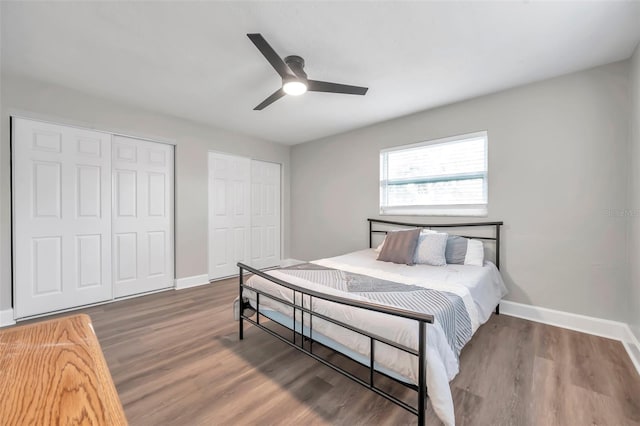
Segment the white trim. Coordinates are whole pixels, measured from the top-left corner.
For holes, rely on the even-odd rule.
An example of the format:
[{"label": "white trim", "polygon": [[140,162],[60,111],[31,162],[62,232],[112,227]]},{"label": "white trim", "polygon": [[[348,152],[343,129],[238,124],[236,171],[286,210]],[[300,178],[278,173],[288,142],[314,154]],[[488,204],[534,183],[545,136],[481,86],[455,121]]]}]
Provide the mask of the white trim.
[{"label": "white trim", "polygon": [[639,345],[635,345],[631,343],[623,342],[623,345],[629,356],[639,375],[640,373],[640,355],[636,355],[640,353],[640,347]]},{"label": "white trim", "polygon": [[[488,217],[488,181],[489,177],[488,158],[488,130],[470,133],[458,135],[410,144],[384,148],[380,150],[379,203],[379,209],[380,215],[392,215],[399,216],[410,215],[433,216],[455,216]],[[438,205],[431,204],[427,205],[389,206],[388,201],[388,155],[394,152],[415,150],[436,145],[446,145],[479,139],[484,142],[484,168],[483,187],[484,203],[474,204]],[[445,174],[440,177],[450,181],[455,179],[456,174]]]},{"label": "white trim", "polygon": [[0,310],[0,327],[8,326],[10,325],[14,325],[15,323],[13,309],[7,309],[3,310]]},{"label": "white trim", "polygon": [[386,153],[401,150],[418,148],[430,145],[450,143],[453,142],[458,142],[482,138],[486,141],[488,140],[488,131],[486,130],[479,131],[440,138],[403,145],[394,146],[381,149],[379,153]]},{"label": "white trim", "polygon": [[125,130],[117,130],[115,127],[110,130],[101,127],[97,127],[87,122],[64,118],[59,116],[55,116],[50,114],[43,114],[26,111],[14,108],[9,108],[7,113],[11,117],[63,126],[76,128],[77,129],[95,131],[103,133],[108,133],[114,135],[143,140],[170,145],[176,146],[178,141],[160,136],[141,136],[133,135]]},{"label": "white trim", "polygon": [[628,341],[629,337],[629,330],[627,324],[620,322],[597,318],[556,310],[524,304],[508,301],[500,301],[500,313],[511,316],[555,326],[594,335],[622,341]]},{"label": "white trim", "polygon": [[640,341],[638,337],[634,334],[629,325],[626,325],[628,332],[629,337],[628,339],[628,343],[632,344],[638,347],[639,352],[640,350]]},{"label": "white trim", "polygon": [[208,274],[203,274],[189,277],[181,278],[175,280],[175,290],[179,290],[199,286],[209,284],[209,278]]},{"label": "white trim", "polygon": [[638,372],[640,375],[640,342],[629,326],[630,325],[626,325],[628,332],[628,337],[627,342],[623,341],[623,344],[627,352]]},{"label": "white trim", "polygon": [[482,205],[469,205],[449,206],[402,206],[380,207],[380,216],[458,216],[481,217],[488,217],[488,207],[486,203]]},{"label": "white trim", "polygon": [[[621,341],[631,360],[640,375],[640,359],[638,359],[636,353],[640,354],[640,343],[632,332],[628,324],[621,322],[592,317],[540,307],[508,301],[500,301],[500,313],[506,315],[555,326],[580,332],[616,340]],[[634,352],[633,347],[638,351]]]}]

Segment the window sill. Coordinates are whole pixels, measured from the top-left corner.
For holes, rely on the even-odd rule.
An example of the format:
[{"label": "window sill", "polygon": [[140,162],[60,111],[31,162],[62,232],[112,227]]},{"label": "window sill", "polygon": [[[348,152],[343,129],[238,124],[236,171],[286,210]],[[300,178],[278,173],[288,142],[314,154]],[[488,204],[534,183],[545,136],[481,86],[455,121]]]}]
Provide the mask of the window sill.
[{"label": "window sill", "polygon": [[438,216],[449,217],[453,216],[462,217],[488,217],[488,211],[487,207],[469,208],[462,207],[462,208],[449,207],[445,208],[432,208],[418,207],[414,208],[406,207],[398,207],[394,208],[388,208],[380,209],[380,216]]}]

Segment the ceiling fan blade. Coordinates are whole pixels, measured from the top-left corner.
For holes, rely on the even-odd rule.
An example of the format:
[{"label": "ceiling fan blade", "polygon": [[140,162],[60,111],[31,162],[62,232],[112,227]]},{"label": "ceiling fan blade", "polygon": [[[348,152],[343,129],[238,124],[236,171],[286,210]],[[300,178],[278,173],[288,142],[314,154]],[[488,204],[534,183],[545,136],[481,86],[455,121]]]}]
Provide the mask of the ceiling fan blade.
[{"label": "ceiling fan blade", "polygon": [[282,78],[293,76],[295,75],[282,59],[268,43],[260,33],[256,33],[254,34],[247,34],[248,37]]},{"label": "ceiling fan blade", "polygon": [[359,95],[365,95],[369,89],[365,87],[347,85],[335,83],[313,80],[308,80],[308,91],[325,92],[346,94]]},{"label": "ceiling fan blade", "polygon": [[257,106],[253,109],[256,110],[261,110],[268,106],[285,95],[286,94],[282,88],[276,91]]}]

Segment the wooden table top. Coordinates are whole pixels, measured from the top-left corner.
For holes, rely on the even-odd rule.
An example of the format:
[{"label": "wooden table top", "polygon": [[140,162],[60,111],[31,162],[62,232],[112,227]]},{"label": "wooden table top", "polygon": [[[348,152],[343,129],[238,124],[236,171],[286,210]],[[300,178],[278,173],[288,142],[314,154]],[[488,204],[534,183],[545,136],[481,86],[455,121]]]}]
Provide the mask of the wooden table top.
[{"label": "wooden table top", "polygon": [[128,424],[123,409],[89,317],[85,315],[76,315],[52,320],[0,330],[0,417],[2,425],[102,425],[115,426]]}]

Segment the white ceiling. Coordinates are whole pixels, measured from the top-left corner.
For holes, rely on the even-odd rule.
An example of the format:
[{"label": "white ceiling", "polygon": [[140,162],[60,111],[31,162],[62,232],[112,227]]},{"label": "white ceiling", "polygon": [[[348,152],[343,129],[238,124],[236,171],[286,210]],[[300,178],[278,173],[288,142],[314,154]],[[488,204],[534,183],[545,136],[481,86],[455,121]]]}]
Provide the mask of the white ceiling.
[{"label": "white ceiling", "polygon": [[[2,72],[23,74],[105,97],[281,143],[296,144],[476,96],[570,72],[628,58],[640,39],[640,2],[345,2],[171,2],[2,3]],[[296,54],[304,57],[309,78],[370,87],[366,97],[311,92],[299,97],[286,97],[260,112],[251,109],[281,85],[279,77],[244,34],[259,31],[281,56]]]}]

